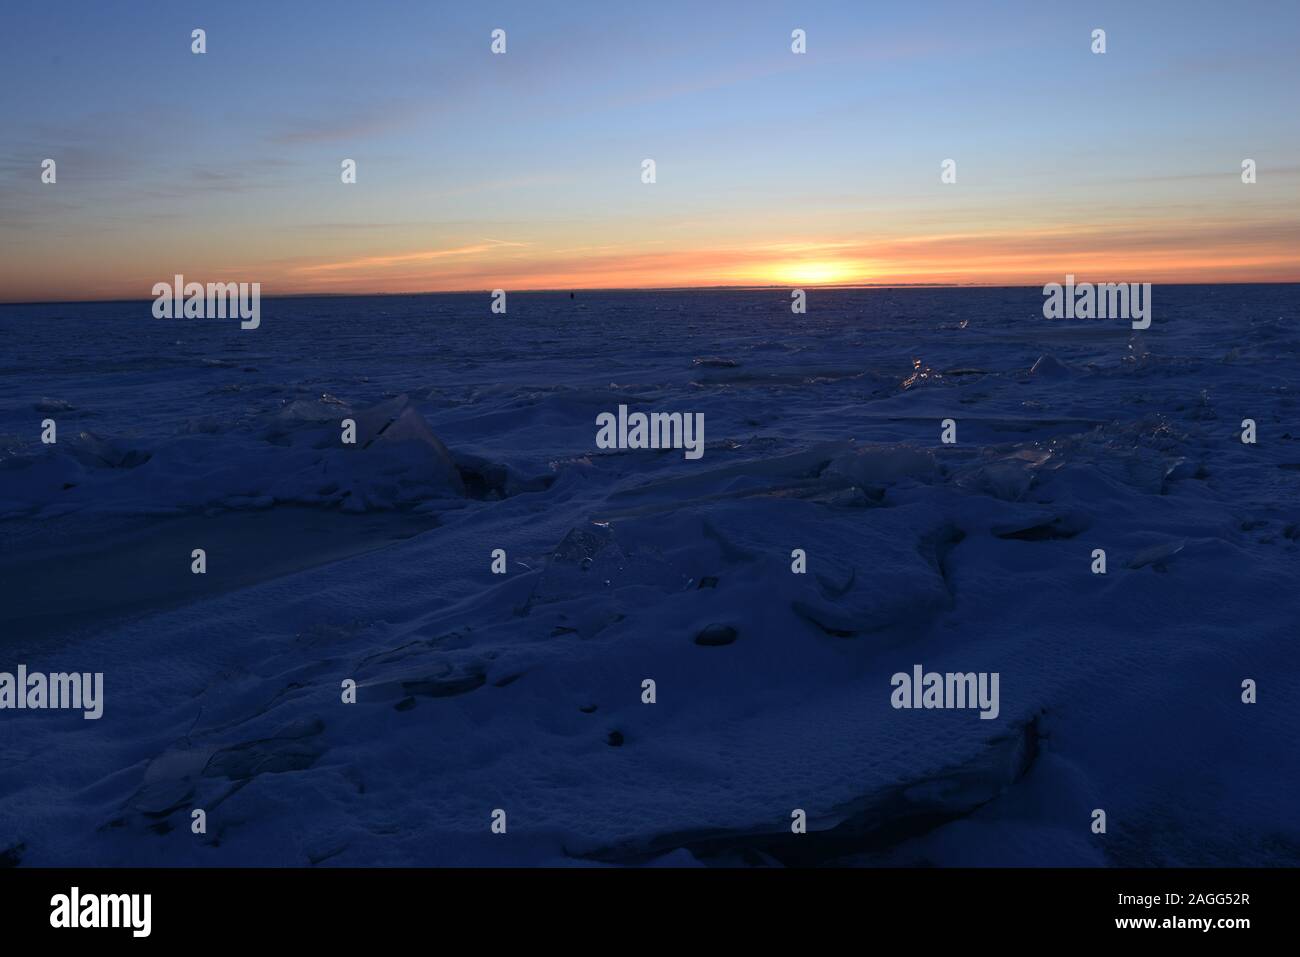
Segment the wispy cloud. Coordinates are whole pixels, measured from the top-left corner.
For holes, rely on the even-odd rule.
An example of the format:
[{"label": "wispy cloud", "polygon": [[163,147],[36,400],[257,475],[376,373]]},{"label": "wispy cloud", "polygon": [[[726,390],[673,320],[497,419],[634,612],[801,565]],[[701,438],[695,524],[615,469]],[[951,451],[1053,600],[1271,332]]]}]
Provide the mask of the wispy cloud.
[{"label": "wispy cloud", "polygon": [[477,244],[448,249],[428,250],[390,255],[365,257],[345,261],[317,264],[301,267],[296,271],[303,273],[323,273],[365,270],[373,272],[416,263],[430,263],[451,257],[469,256],[492,251],[505,247],[526,247],[527,243],[491,240]]}]

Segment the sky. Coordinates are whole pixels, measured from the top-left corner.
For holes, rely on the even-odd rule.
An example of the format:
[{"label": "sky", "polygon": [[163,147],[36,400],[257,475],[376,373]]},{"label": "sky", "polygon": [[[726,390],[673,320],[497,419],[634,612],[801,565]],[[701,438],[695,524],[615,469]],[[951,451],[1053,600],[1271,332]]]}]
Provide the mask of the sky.
[{"label": "sky", "polygon": [[[338,2],[57,1],[6,6],[0,21],[0,302],[150,297],[157,281],[261,282],[263,294],[834,284],[1036,284],[1064,280],[1179,282],[1300,281],[1300,56],[1300,3],[1286,2],[800,2]],[[206,30],[207,53],[191,53],[192,29]],[[1255,159],[1258,182],[1242,184],[1241,162]],[[491,31],[506,31],[506,53],[491,53]],[[806,31],[806,54],[791,52],[792,30]],[[41,182],[43,159],[56,160],[56,183]],[[341,183],[343,160],[356,160],[356,183]],[[956,183],[941,183],[941,163],[956,161]],[[1091,52],[1096,28],[1106,30],[1106,53]],[[654,159],[656,182],[642,182],[642,160]]]}]

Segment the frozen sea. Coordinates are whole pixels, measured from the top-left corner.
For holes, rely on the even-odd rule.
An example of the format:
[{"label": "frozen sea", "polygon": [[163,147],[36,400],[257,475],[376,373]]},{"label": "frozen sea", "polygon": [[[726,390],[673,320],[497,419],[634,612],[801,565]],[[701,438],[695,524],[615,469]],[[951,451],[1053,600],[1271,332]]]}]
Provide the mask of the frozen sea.
[{"label": "frozen sea", "polygon": [[[488,294],[264,299],[256,331],[229,320],[153,319],[150,302],[0,306],[0,672],[103,672],[103,717],[86,721],[78,711],[0,710],[0,863],[26,865],[1300,865],[1300,654],[1300,286],[1156,286],[1152,327],[1136,332],[1126,320],[1045,320],[1041,288],[809,290],[807,315],[792,315],[788,290],[509,294],[507,314],[492,314]],[[619,409],[704,414],[705,452],[596,448],[596,417]],[[892,707],[892,674],[925,671],[999,674],[999,712]],[[357,445],[340,442],[343,418],[358,423]],[[191,574],[194,548],[205,549],[207,574]],[[42,421],[54,420],[58,441],[42,445]],[[207,833],[192,833],[193,810],[206,811]],[[954,420],[956,443],[941,442],[942,420]],[[806,813],[807,834],[792,833],[794,811]]]}]

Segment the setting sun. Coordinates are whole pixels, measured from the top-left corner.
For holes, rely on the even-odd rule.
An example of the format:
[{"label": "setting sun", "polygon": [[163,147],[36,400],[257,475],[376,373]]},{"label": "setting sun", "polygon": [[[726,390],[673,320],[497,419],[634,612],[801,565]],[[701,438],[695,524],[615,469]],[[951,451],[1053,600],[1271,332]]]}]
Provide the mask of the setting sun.
[{"label": "setting sun", "polygon": [[789,263],[772,270],[773,279],[778,282],[811,285],[847,283],[864,279],[864,272],[856,263],[829,261]]}]

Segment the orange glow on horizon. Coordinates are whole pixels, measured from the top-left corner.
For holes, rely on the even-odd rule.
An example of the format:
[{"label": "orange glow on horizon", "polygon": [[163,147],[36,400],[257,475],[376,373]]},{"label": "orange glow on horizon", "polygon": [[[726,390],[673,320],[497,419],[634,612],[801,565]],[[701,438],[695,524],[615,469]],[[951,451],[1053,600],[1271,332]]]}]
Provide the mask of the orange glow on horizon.
[{"label": "orange glow on horizon", "polygon": [[820,285],[843,285],[870,281],[871,277],[857,262],[835,261],[817,261],[784,264],[767,269],[768,283],[773,285],[786,284],[815,286]]},{"label": "orange glow on horizon", "polygon": [[492,290],[679,288],[729,286],[977,285],[1041,285],[1073,274],[1081,281],[1147,281],[1157,283],[1300,282],[1300,245],[1290,240],[1298,228],[1286,221],[1274,225],[1166,222],[1106,225],[991,229],[923,235],[894,232],[870,238],[805,238],[795,241],[701,241],[652,239],[594,244],[545,240],[531,233],[515,237],[460,236],[447,240],[372,242],[334,255],[304,250],[289,260],[250,250],[243,255],[175,255],[171,249],[153,251],[130,262],[111,251],[99,259],[83,261],[75,287],[69,286],[64,261],[40,258],[7,278],[5,301],[150,298],[151,285],[178,272],[197,281],[258,281],[264,296],[311,294],[398,294]]}]

